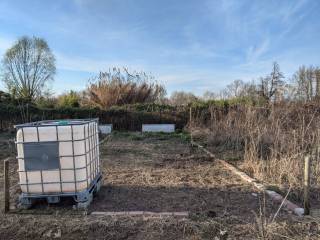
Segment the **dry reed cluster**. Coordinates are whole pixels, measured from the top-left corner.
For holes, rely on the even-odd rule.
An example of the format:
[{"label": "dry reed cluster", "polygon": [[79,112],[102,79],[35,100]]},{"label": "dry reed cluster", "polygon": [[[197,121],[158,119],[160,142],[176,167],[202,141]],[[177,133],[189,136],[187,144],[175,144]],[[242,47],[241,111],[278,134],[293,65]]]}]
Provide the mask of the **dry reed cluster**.
[{"label": "dry reed cluster", "polygon": [[241,166],[247,173],[259,179],[271,184],[278,184],[284,186],[291,185],[301,190],[302,185],[304,156],[308,154],[312,155],[312,176],[311,183],[314,187],[319,186],[320,182],[319,146],[320,140],[320,109],[316,104],[282,103],[265,107],[239,106],[235,106],[225,109],[214,107],[199,111],[195,109],[193,115],[194,119],[192,125],[194,130],[196,126],[206,130],[206,140],[209,147],[214,148],[218,146],[228,150],[241,151],[243,158],[243,163]]},{"label": "dry reed cluster", "polygon": [[101,72],[98,77],[92,80],[89,85],[87,91],[87,98],[89,105],[94,105],[102,109],[106,109],[110,107],[115,105],[119,105],[139,103],[145,103],[156,102],[161,100],[165,94],[165,88],[154,80],[152,76],[150,76],[143,72],[138,72],[130,73],[125,69],[124,73],[118,69],[113,69],[113,71],[105,72]]}]

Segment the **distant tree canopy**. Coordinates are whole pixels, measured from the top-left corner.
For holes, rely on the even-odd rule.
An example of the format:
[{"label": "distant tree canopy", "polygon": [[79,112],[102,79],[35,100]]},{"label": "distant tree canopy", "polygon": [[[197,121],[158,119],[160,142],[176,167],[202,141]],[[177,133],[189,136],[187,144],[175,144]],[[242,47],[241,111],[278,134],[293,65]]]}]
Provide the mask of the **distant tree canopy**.
[{"label": "distant tree canopy", "polygon": [[246,99],[258,103],[264,103],[279,102],[284,100],[289,101],[305,101],[320,100],[320,68],[312,66],[307,67],[301,66],[291,79],[285,79],[284,75],[280,70],[279,63],[273,62],[271,73],[264,77],[260,77],[256,83],[253,79],[251,82],[245,82],[241,80],[235,80],[226,86],[226,88],[217,93],[211,92],[209,91],[205,92],[202,98],[203,100],[222,99]]},{"label": "distant tree canopy", "polygon": [[59,107],[79,107],[80,105],[81,98],[79,93],[76,92],[71,90],[70,92],[63,94],[59,96],[58,95],[57,103]]},{"label": "distant tree canopy", "polygon": [[182,105],[188,105],[188,104],[198,100],[198,98],[192,93],[190,92],[177,91],[173,92],[170,98],[170,101],[172,105],[177,105],[175,106]]},{"label": "distant tree canopy", "polygon": [[55,65],[55,58],[50,49],[46,41],[43,39],[35,37],[30,38],[25,36],[20,38],[11,48],[7,50],[2,61],[3,75],[3,81],[8,90],[14,97],[23,99],[27,101],[32,101],[41,95],[42,91],[46,88],[48,81],[53,80],[54,75],[56,70]]},{"label": "distant tree canopy", "polygon": [[7,104],[15,103],[15,99],[13,99],[11,94],[1,91],[0,92],[0,103]]},{"label": "distant tree canopy", "polygon": [[292,79],[295,86],[295,98],[304,101],[309,101],[315,98],[320,98],[320,68],[319,68],[312,66],[307,67],[305,66],[301,66],[298,71],[294,74],[293,79]]},{"label": "distant tree canopy", "polygon": [[260,91],[260,95],[264,98],[269,101],[273,100],[277,101],[282,98],[284,84],[285,84],[284,80],[284,76],[282,72],[281,73],[279,63],[275,62],[273,64],[271,73],[265,77],[261,78],[260,81],[260,87],[259,85]]},{"label": "distant tree canopy", "polygon": [[118,68],[114,68],[106,72],[102,72],[95,78],[89,81],[89,85],[86,91],[86,96],[87,104],[96,106],[102,109],[106,109],[114,105],[119,105],[139,103],[161,102],[167,92],[164,87],[156,82],[153,76],[148,75],[144,72],[129,72],[129,70],[125,68],[122,70]]},{"label": "distant tree canopy", "polygon": [[237,98],[242,97],[255,97],[255,96],[257,93],[257,89],[254,83],[252,82],[245,82],[241,80],[234,80],[232,83],[228,84],[224,90],[223,89],[221,95],[223,99]]}]

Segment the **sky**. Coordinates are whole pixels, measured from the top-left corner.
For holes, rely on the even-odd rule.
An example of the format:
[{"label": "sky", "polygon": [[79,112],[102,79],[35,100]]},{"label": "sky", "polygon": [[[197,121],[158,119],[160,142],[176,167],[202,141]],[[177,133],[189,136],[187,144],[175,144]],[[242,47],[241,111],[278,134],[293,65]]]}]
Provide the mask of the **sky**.
[{"label": "sky", "polygon": [[[42,37],[47,41],[56,58],[57,73],[52,84],[53,91],[57,94],[70,90],[83,90],[87,86],[88,80],[99,73],[113,67],[127,67],[132,70],[144,71],[153,75],[161,83],[165,85],[169,95],[174,91],[190,91],[201,96],[206,90],[217,92],[236,79],[249,81],[268,74],[274,61],[278,62],[283,73],[288,79],[302,64],[320,66],[320,0],[165,0],[37,0],[0,0],[0,57],[2,58],[6,50],[20,37],[24,35]],[[5,88],[0,83],[0,89]]]}]

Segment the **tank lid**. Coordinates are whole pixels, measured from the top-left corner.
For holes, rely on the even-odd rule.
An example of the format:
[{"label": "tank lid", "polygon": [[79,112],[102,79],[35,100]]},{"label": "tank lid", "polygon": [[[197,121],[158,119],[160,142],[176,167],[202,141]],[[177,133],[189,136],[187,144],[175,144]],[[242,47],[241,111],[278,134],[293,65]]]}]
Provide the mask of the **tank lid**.
[{"label": "tank lid", "polygon": [[29,127],[36,127],[55,126],[63,126],[76,125],[80,125],[87,124],[91,122],[98,122],[99,119],[98,118],[94,118],[92,119],[67,119],[49,120],[39,121],[27,123],[17,125],[13,126],[16,128]]}]

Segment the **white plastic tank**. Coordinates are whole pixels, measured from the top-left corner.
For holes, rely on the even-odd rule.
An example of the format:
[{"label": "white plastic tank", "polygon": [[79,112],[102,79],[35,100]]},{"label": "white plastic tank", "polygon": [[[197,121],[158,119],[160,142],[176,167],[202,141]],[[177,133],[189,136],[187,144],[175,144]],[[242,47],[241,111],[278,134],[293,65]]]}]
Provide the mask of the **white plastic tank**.
[{"label": "white plastic tank", "polygon": [[83,191],[89,188],[94,181],[101,175],[99,153],[98,124],[98,119],[82,119],[78,120],[71,120],[43,121],[17,125],[17,133],[16,137],[19,180],[22,192],[28,194],[53,194],[79,192]]}]

